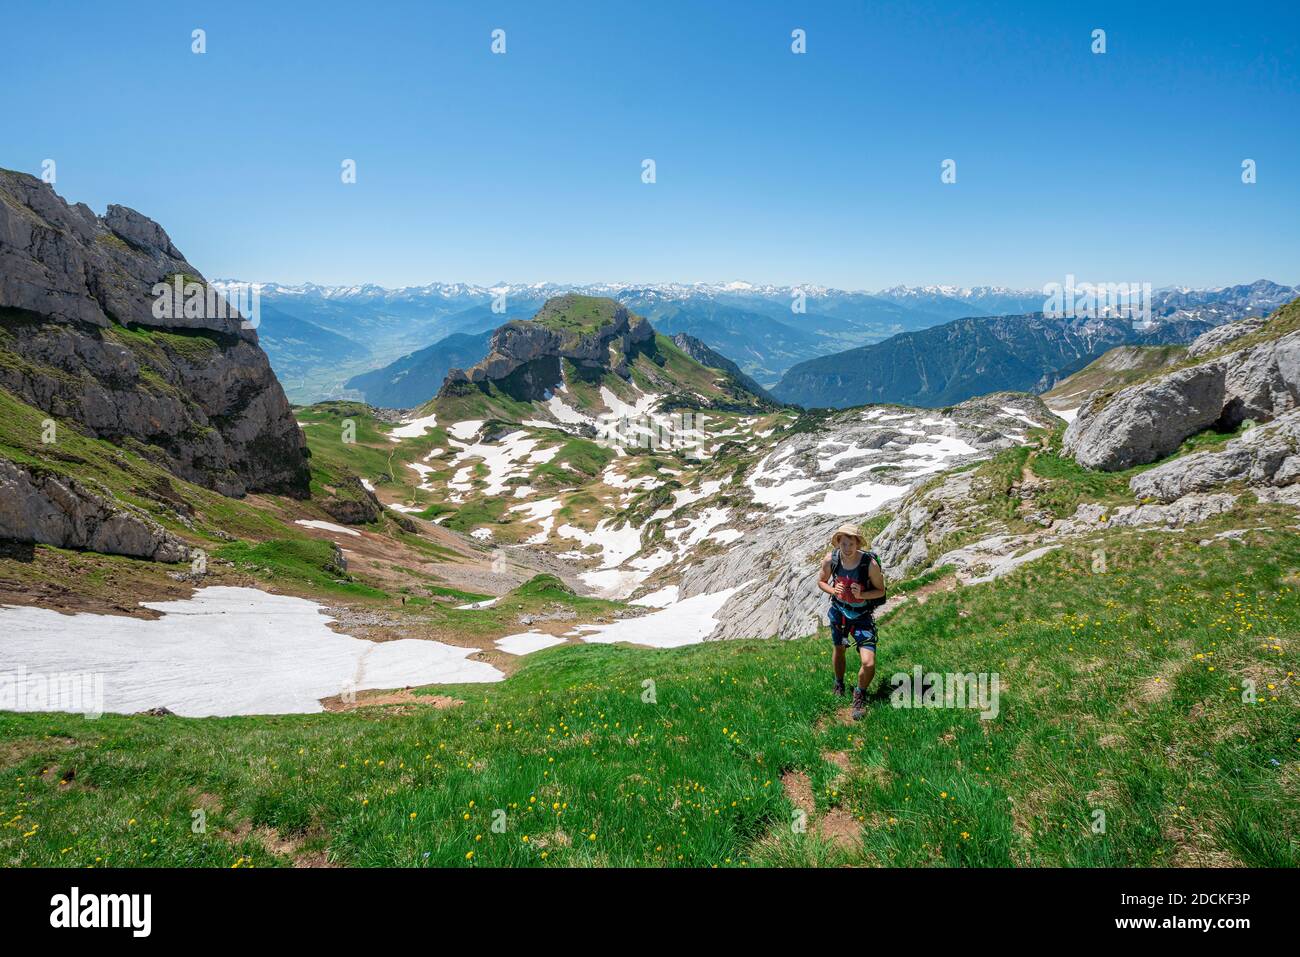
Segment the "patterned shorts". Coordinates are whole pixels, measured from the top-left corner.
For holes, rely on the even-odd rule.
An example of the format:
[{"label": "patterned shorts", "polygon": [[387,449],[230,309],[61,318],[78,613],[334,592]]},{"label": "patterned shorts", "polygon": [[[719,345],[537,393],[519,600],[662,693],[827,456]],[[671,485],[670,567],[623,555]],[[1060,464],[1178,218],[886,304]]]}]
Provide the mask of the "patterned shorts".
[{"label": "patterned shorts", "polygon": [[833,645],[845,647],[852,645],[859,649],[876,650],[877,634],[873,618],[869,613],[854,619],[847,618],[837,607],[832,606],[828,615]]}]

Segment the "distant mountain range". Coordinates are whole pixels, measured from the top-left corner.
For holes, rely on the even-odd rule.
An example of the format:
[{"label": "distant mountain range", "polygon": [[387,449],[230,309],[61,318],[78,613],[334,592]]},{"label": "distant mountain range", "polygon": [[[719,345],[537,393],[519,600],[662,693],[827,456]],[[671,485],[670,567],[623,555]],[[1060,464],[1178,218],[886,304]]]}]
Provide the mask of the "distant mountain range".
[{"label": "distant mountain range", "polygon": [[[547,299],[567,292],[611,298],[648,319],[665,335],[688,334],[737,364],[743,373],[770,389],[803,363],[960,319],[1033,313],[1044,308],[1044,292],[1002,287],[898,286],[872,293],[815,286],[785,286],[732,283],[603,283],[575,286],[552,283],[479,285],[447,282],[391,290],[374,284],[346,286],[259,284],[263,309],[262,340],[292,399],[301,403],[328,397],[364,398],[379,405],[408,406],[426,400],[437,391],[446,369],[473,359],[482,335],[509,320],[530,318]],[[1262,280],[1251,284],[1211,289],[1166,288],[1153,292],[1152,310],[1154,317],[1217,324],[1268,311],[1300,293],[1297,288]]]},{"label": "distant mountain range", "polygon": [[[262,338],[294,401],[363,395],[381,380],[398,376],[418,382],[410,356],[421,352],[438,366],[436,345],[451,334],[486,332],[513,318],[529,318],[549,298],[568,292],[612,298],[650,319],[666,334],[688,333],[734,361],[753,379],[771,385],[796,363],[961,317],[1040,308],[1042,292],[991,287],[898,287],[875,294],[816,286],[782,286],[741,282],[681,284],[600,283],[577,286],[552,283],[478,285],[461,283],[438,283],[393,289],[371,284],[336,286],[258,282],[263,308]],[[315,327],[343,338],[311,347],[303,336]],[[379,377],[366,376],[388,363],[396,365]],[[217,288],[227,288],[237,280],[215,280]]]}]

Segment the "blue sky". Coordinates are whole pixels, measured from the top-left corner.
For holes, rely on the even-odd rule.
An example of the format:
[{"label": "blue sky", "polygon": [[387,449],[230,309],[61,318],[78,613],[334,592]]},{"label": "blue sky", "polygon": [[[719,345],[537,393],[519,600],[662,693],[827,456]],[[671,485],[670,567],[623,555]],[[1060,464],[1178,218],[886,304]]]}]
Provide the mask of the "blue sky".
[{"label": "blue sky", "polygon": [[[1300,283],[1300,14],[1295,3],[1084,3],[470,2],[50,2],[9,10],[0,44],[0,165],[39,174],[44,158],[56,160],[59,193],[99,210],[116,201],[158,219],[205,275],[291,282],[414,284],[432,281],[749,281],[867,288],[932,282],[1037,287],[1073,274],[1081,281],[1216,285],[1265,277]],[[807,54],[790,52],[792,29],[807,30]],[[192,29],[207,30],[207,54],[191,53]],[[492,29],[506,30],[507,54],[490,53]],[[957,183],[940,183],[940,162],[956,159]],[[1241,161],[1256,160],[1258,183],[1242,185]],[[1092,29],[1106,29],[1107,53],[1090,52]],[[340,182],[342,160],[357,161],[357,184]],[[641,183],[642,159],[656,160],[657,183]]]}]

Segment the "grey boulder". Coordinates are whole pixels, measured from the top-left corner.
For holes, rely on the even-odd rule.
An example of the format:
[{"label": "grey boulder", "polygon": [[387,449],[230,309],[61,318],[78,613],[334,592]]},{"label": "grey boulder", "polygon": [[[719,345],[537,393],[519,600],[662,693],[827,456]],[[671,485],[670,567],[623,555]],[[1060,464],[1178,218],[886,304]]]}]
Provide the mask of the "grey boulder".
[{"label": "grey boulder", "polygon": [[1114,471],[1157,460],[1173,453],[1187,437],[1214,424],[1222,415],[1225,397],[1225,374],[1221,364],[1214,363],[1180,370],[1149,382],[1123,389],[1101,407],[1095,398],[1084,405],[1063,436],[1062,449],[1084,467]]}]

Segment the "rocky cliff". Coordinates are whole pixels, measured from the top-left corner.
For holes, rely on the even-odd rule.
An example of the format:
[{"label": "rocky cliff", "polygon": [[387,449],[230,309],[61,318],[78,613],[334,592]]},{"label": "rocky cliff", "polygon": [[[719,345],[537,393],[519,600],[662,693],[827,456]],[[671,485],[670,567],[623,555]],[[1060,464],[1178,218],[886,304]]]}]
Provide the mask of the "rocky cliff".
[{"label": "rocky cliff", "polygon": [[23,174],[0,170],[0,387],[65,424],[130,448],[181,477],[231,496],[259,490],[305,497],[309,484],[305,442],[251,323],[207,293],[206,283],[157,223],[128,208],[112,205],[101,218],[83,204],[69,205],[45,183]]}]

